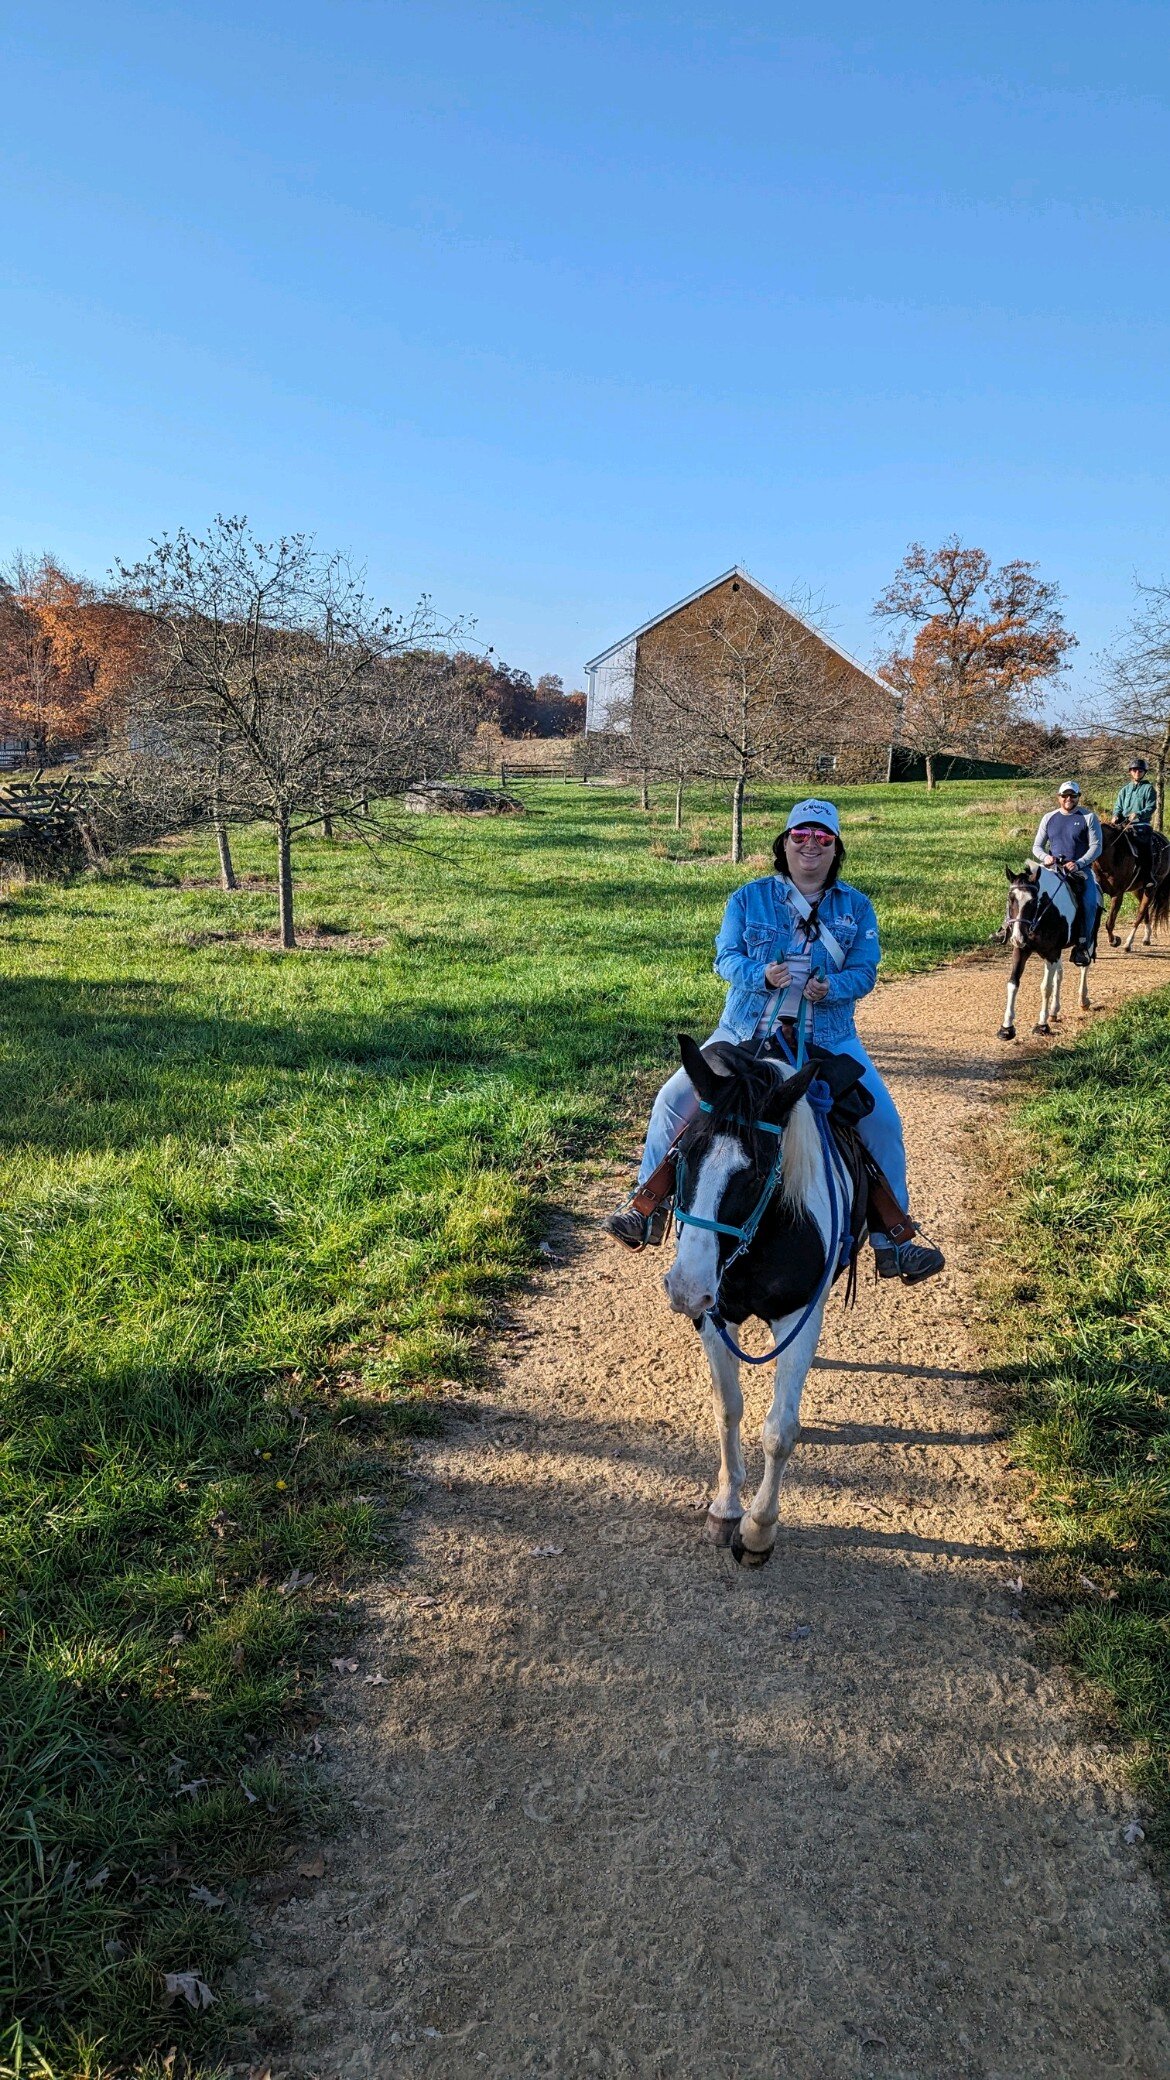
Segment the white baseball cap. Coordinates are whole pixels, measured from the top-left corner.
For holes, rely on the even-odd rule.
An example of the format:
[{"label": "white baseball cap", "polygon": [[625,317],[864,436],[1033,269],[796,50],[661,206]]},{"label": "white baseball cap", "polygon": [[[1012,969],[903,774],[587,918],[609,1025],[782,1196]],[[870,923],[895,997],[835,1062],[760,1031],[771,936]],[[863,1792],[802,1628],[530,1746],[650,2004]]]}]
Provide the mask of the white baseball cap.
[{"label": "white baseball cap", "polygon": [[796,803],[790,811],[784,828],[786,832],[800,825],[813,824],[820,825],[839,837],[840,831],[838,812],[833,804],[820,798],[807,798]]},{"label": "white baseball cap", "polygon": [[1079,796],[1081,792],[1079,785],[1073,780],[1065,780],[1060,785],[1057,791],[1059,795],[1070,793],[1074,795]]}]

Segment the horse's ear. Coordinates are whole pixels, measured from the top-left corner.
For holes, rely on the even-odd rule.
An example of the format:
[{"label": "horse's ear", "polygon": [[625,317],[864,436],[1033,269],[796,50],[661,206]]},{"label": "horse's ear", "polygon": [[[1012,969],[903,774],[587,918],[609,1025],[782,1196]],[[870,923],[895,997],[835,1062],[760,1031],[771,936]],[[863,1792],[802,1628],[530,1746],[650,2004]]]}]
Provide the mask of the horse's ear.
[{"label": "horse's ear", "polygon": [[699,1046],[692,1036],[685,1034],[678,1034],[678,1039],[682,1064],[700,1098],[709,1103],[713,1099],[719,1080],[703,1055]]},{"label": "horse's ear", "polygon": [[790,1110],[800,1098],[805,1095],[810,1084],[816,1079],[818,1072],[818,1063],[814,1060],[809,1060],[802,1068],[783,1080],[778,1095],[784,1111]]},{"label": "horse's ear", "polygon": [[1011,884],[1016,878],[1016,872],[1011,866],[1005,864],[1004,870],[1007,881]]}]

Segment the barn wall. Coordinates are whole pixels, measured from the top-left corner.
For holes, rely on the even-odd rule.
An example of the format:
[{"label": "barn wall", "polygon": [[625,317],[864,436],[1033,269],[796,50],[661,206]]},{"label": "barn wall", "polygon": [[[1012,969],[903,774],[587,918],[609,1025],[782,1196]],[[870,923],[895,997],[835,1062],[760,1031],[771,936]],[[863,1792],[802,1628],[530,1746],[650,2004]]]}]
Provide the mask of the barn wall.
[{"label": "barn wall", "polygon": [[[705,647],[703,632],[713,616],[720,615],[732,626],[746,611],[765,613],[773,620],[786,618],[783,610],[744,580],[728,579],[652,627],[638,640],[633,695],[635,708],[656,674],[695,666],[695,655]],[[874,777],[884,778],[886,752],[870,757],[870,747],[888,747],[894,728],[894,701],[873,679],[843,658],[826,643],[821,646],[826,675],[845,699],[850,743],[865,747],[865,755],[858,762],[875,768]],[[827,750],[842,754],[839,711],[826,725]],[[807,636],[801,623],[794,625]]]},{"label": "barn wall", "polygon": [[589,673],[586,715],[586,732],[625,731],[630,728],[630,706],[634,685],[637,646],[635,638],[631,638]]}]

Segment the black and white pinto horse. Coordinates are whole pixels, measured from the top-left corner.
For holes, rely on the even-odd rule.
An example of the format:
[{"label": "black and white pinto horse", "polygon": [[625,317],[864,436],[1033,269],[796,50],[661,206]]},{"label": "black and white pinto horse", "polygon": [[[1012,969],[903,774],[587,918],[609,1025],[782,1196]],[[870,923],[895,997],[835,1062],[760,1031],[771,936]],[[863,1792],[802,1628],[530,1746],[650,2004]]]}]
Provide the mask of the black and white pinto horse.
[{"label": "black and white pinto horse", "polygon": [[[1036,954],[1044,964],[1039,1017],[1032,1031],[1048,1036],[1060,1014],[1063,953],[1076,941],[1077,891],[1064,876],[1036,865],[1019,873],[1005,867],[1009,888],[1004,922],[995,936],[1013,948],[1003,1023],[997,1036],[1007,1041],[1016,1038],[1015,1009],[1021,978],[1030,958]],[[1088,968],[1080,968],[1079,1007],[1083,1012],[1091,1009],[1088,991]]]},{"label": "black and white pinto horse", "polygon": [[[718,1044],[705,1053],[688,1036],[679,1036],[682,1060],[703,1107],[682,1140],[676,1199],[677,1251],[664,1285],[673,1310],[692,1319],[700,1333],[710,1368],[720,1451],[718,1483],[707,1518],[707,1535],[746,1565],[762,1566],[770,1557],[777,1539],[781,1482],[798,1434],[802,1390],[816,1350],[828,1293],[851,1250],[852,1182],[831,1134],[821,1126],[805,1092],[825,1067],[811,1062],[799,1070],[735,1045]],[[777,1350],[773,1399],[762,1429],[765,1473],[746,1509],[742,1496],[748,1473],[740,1437],[743,1411],[739,1358],[726,1337],[754,1314],[769,1324]],[[813,1097],[826,1096],[822,1082]]]}]

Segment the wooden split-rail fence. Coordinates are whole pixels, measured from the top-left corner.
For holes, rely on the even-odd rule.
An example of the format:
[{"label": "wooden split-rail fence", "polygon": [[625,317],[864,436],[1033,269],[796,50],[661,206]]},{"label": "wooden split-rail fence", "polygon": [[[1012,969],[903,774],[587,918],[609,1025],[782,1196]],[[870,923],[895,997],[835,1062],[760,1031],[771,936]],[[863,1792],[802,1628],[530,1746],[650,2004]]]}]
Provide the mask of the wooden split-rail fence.
[{"label": "wooden split-rail fence", "polygon": [[96,828],[97,812],[113,791],[113,782],[89,777],[47,777],[39,771],[29,779],[0,783],[0,849],[52,865],[63,865],[79,853],[92,864],[100,862],[102,851]]}]

